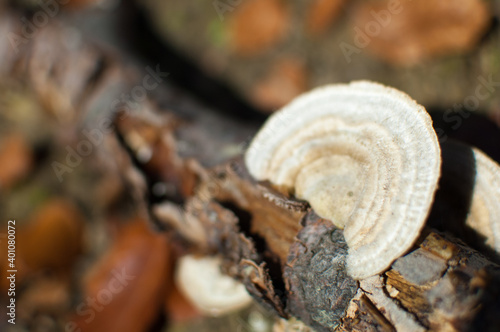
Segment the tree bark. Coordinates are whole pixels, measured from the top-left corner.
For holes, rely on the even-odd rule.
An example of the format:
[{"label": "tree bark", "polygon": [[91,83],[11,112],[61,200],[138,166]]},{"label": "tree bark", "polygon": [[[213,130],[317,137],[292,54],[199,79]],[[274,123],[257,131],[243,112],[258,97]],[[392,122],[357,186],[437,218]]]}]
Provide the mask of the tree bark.
[{"label": "tree bark", "polygon": [[[175,144],[183,144],[173,129],[163,133],[171,138],[162,144],[174,144],[163,150],[171,151],[170,163],[165,165],[169,170],[171,178],[181,179],[190,174],[191,181],[178,182],[177,192],[188,193],[175,202],[166,200],[152,206],[153,215],[164,227],[175,232],[190,250],[206,254],[220,254],[224,259],[224,270],[230,275],[242,281],[256,300],[283,318],[296,317],[318,331],[494,331],[500,324],[500,319],[495,314],[499,307],[499,293],[500,271],[498,266],[457,239],[428,227],[424,229],[421,236],[409,252],[395,261],[389,270],[382,274],[360,281],[351,280],[344,267],[347,249],[341,230],[334,227],[331,222],[318,217],[306,202],[288,197],[267,183],[255,182],[247,172],[241,157],[237,157],[214,167],[205,167],[194,159],[185,159],[176,154]],[[191,130],[204,125],[192,119]],[[119,132],[126,136],[126,129],[118,124]],[[214,126],[214,141],[221,134]],[[198,142],[201,151],[208,138]],[[177,169],[170,167],[173,159]]]}]

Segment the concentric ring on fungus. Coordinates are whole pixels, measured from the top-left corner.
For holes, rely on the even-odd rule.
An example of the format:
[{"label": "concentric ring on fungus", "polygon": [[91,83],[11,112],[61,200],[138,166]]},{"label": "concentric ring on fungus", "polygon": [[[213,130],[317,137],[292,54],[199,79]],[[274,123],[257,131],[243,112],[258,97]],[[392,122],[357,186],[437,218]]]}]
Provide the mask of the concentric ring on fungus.
[{"label": "concentric ring on fungus", "polygon": [[316,89],[299,97],[269,118],[252,142],[245,154],[245,163],[251,175],[258,180],[268,180],[275,185],[288,190],[298,198],[308,201],[318,215],[333,222],[338,227],[344,229],[344,235],[349,248],[348,271],[353,278],[362,279],[381,272],[410,248],[417,238],[430,210],[440,173],[441,156],[437,137],[432,127],[432,121],[424,108],[402,92],[376,83],[362,81],[344,85],[332,85]]}]

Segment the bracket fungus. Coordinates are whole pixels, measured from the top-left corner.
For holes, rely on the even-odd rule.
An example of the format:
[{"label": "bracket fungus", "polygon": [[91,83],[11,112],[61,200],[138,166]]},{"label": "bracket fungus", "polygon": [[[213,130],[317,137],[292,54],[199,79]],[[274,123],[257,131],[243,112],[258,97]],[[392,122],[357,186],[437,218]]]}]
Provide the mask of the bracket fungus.
[{"label": "bracket fungus", "polygon": [[[474,147],[450,140],[442,145],[442,154],[443,160],[442,171],[443,175],[440,181],[440,188],[436,198],[436,202],[429,221],[432,226],[450,231],[468,243],[478,246],[484,252],[483,244],[500,255],[500,166],[482,151]],[[470,232],[470,228],[476,232]]]},{"label": "bracket fungus", "polygon": [[477,231],[478,233],[486,238],[486,244],[500,254],[500,167],[498,164],[477,148],[472,148],[475,161],[476,175],[471,205],[466,224]]},{"label": "bracket fungus", "polygon": [[182,257],[178,263],[175,280],[177,285],[182,293],[203,313],[212,316],[219,316],[242,309],[251,304],[252,298],[247,291],[243,284],[221,272],[222,260],[218,257],[196,257],[192,255],[187,255]]},{"label": "bracket fungus", "polygon": [[397,258],[409,250],[419,235],[430,210],[440,173],[441,160],[439,143],[430,118],[424,108],[402,92],[376,83],[362,81],[344,85],[332,85],[316,89],[299,97],[269,118],[253,140],[245,154],[245,163],[251,175],[259,181],[268,181],[300,199],[307,200],[318,215],[333,222],[336,226],[343,229],[349,252],[347,260],[348,272],[354,279],[362,279],[384,271]]}]

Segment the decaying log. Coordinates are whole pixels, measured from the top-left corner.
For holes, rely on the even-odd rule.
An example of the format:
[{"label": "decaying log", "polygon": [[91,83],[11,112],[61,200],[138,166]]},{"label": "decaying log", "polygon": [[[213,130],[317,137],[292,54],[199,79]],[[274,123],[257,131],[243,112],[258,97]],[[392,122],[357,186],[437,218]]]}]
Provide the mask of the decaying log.
[{"label": "decaying log", "polygon": [[[500,270],[498,266],[457,239],[428,227],[409,253],[395,261],[391,268],[384,273],[358,282],[348,276],[345,269],[347,249],[341,232],[328,221],[318,217],[307,203],[286,196],[267,183],[258,183],[249,176],[241,158],[234,158],[215,167],[206,168],[192,159],[187,160],[172,152],[181,171],[179,178],[188,170],[196,180],[190,182],[192,195],[185,196],[180,204],[166,200],[152,207],[153,214],[163,225],[179,234],[189,245],[191,250],[205,254],[220,254],[224,259],[224,270],[244,283],[257,301],[284,318],[297,317],[317,331],[493,331],[500,323],[500,319],[494,316],[500,303],[497,299],[499,292]],[[174,132],[163,133],[172,138],[168,144],[183,144]],[[145,121],[138,119],[129,119],[137,125],[145,126]],[[119,131],[126,137],[126,128],[118,124]],[[186,192],[185,188],[177,191]]]}]

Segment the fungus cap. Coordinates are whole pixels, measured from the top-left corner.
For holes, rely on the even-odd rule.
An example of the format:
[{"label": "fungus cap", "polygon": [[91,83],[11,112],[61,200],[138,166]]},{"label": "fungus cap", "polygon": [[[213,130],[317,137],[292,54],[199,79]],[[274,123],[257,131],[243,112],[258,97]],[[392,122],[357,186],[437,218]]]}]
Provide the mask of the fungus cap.
[{"label": "fungus cap", "polygon": [[465,223],[485,238],[485,244],[500,254],[500,166],[482,151],[476,148],[471,147],[475,163],[475,176],[471,201],[468,215]]},{"label": "fungus cap", "polygon": [[181,258],[176,269],[176,283],[180,290],[202,313],[213,316],[218,316],[239,310],[249,305],[253,301],[243,284],[221,272],[222,260],[218,257],[197,257],[190,255],[186,255]]},{"label": "fungus cap", "polygon": [[430,210],[440,173],[441,160],[439,143],[430,118],[424,108],[402,92],[376,83],[362,81],[349,84],[331,85],[316,89],[299,97],[269,118],[253,140],[245,154],[245,163],[251,175],[258,180],[266,180],[292,193],[298,198],[308,201],[317,214],[344,229],[344,236],[349,247],[348,270],[353,278],[362,279],[383,271],[397,258],[409,250],[419,235]]}]

